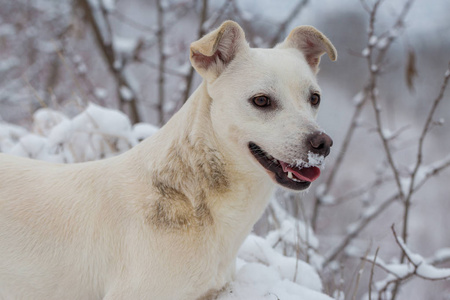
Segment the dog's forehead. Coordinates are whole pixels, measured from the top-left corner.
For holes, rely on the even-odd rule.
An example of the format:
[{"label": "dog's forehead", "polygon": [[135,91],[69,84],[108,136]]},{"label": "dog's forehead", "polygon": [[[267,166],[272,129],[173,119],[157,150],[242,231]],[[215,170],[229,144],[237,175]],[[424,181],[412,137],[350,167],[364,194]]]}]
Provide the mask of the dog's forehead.
[{"label": "dog's forehead", "polygon": [[315,75],[307,63],[302,53],[295,49],[268,49],[252,48],[245,57],[238,57],[230,73],[233,77],[238,78],[243,83],[245,82],[248,86],[261,85],[270,86],[274,88],[291,88],[294,90],[301,90],[318,89]]}]

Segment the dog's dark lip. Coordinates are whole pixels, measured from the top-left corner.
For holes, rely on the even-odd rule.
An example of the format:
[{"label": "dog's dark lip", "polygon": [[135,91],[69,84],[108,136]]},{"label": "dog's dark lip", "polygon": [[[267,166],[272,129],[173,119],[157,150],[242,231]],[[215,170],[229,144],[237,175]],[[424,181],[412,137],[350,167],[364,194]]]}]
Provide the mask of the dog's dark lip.
[{"label": "dog's dark lip", "polygon": [[294,190],[304,190],[310,186],[311,182],[305,181],[295,181],[289,178],[288,178],[281,165],[277,160],[272,157],[259,147],[259,146],[252,142],[251,141],[248,145],[250,152],[261,165],[267,170],[274,174],[274,178],[277,183],[284,187]]}]

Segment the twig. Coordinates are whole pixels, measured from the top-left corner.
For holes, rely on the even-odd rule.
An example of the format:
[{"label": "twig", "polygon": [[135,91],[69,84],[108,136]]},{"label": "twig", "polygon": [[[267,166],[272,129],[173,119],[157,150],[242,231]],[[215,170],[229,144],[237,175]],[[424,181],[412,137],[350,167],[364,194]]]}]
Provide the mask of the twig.
[{"label": "twig", "polygon": [[[378,0],[375,4],[371,13],[369,30],[368,47],[368,53],[367,58],[368,68],[370,72],[370,78],[368,88],[368,96],[371,101],[375,116],[377,127],[377,131],[381,139],[389,165],[394,175],[394,178],[401,198],[404,202],[405,197],[401,182],[400,181],[400,175],[398,169],[395,164],[392,152],[389,146],[389,141],[386,137],[383,132],[381,117],[377,94],[377,80],[379,71],[385,55],[391,44],[397,37],[395,34],[390,34],[386,43],[379,51],[377,56],[375,57],[373,50],[377,43],[377,39],[374,33],[374,26],[376,13],[382,0]],[[412,1],[411,0],[406,3],[395,24],[393,30],[399,30],[403,24],[403,20],[411,5]]]},{"label": "twig", "polygon": [[[344,140],[335,162],[324,184],[325,186],[323,193],[324,196],[330,191],[333,185],[335,177],[342,164],[343,161],[347,153],[347,150],[352,140],[355,130],[357,127],[357,121],[368,99],[370,99],[370,91],[374,89],[374,79],[371,75],[369,82],[362,91],[362,99],[357,102],[348,128],[345,135]],[[370,16],[368,36],[367,54],[366,56],[369,63],[369,71],[371,64],[371,58],[375,45],[370,41],[373,40],[376,16],[381,0],[377,0],[374,4],[373,8],[370,11]],[[317,224],[321,202],[321,194],[315,197],[312,219],[312,226],[314,230],[317,228]],[[362,2],[363,6],[366,3]]]},{"label": "twig", "polygon": [[[338,155],[334,164],[330,172],[324,185],[325,187],[322,196],[328,194],[334,182],[335,177],[342,163],[353,136],[354,132],[357,127],[357,121],[359,117],[366,102],[366,98],[365,100],[359,102],[356,106],[351,119],[350,124],[347,130],[341,147],[338,152]],[[311,219],[311,224],[313,229],[316,230],[319,213],[321,202],[321,197],[316,195],[313,209],[313,213]]]},{"label": "twig", "polygon": [[162,0],[157,0],[157,17],[158,29],[157,33],[158,47],[159,60],[158,83],[158,102],[157,107],[159,115],[159,124],[161,127],[164,123],[164,106],[165,96],[164,92],[165,86],[165,70],[166,56],[164,52],[164,12],[162,2]]},{"label": "twig", "polygon": [[297,3],[297,4],[293,9],[286,19],[280,24],[278,30],[274,35],[272,39],[269,43],[269,47],[274,47],[276,44],[280,42],[280,37],[284,36],[283,34],[291,22],[300,14],[304,7],[308,4],[309,0],[302,0]]},{"label": "twig", "polygon": [[40,97],[36,90],[30,83],[25,73],[24,75],[23,73],[22,77],[24,81],[25,81],[27,85],[31,90],[33,94],[38,101],[41,106],[41,107],[46,108],[47,106],[47,105],[44,100]]},{"label": "twig", "polygon": [[[395,272],[390,268],[383,262],[377,262],[376,260],[378,248],[374,259],[367,260],[372,263],[372,267],[376,265],[387,273],[393,276],[393,279],[385,280],[383,286],[379,288],[378,293],[378,299],[381,300],[383,295],[387,292],[390,286],[395,285],[392,289],[391,299],[395,298],[398,293],[400,285],[414,277],[418,277],[425,280],[434,281],[446,280],[450,278],[450,275],[446,276],[436,277],[432,277],[425,275],[421,273],[420,269],[423,264],[428,264],[421,258],[417,263],[408,253],[411,251],[407,249],[405,244],[403,240],[399,237],[395,230],[394,225],[392,225],[391,228],[395,239],[397,244],[403,253],[408,261],[408,263],[411,268],[408,267],[408,271],[403,274]],[[371,285],[373,276],[371,275],[370,283],[369,288],[369,299],[371,299]],[[360,259],[366,259],[365,257]]]},{"label": "twig", "polygon": [[422,274],[419,273],[419,268],[424,262],[422,261],[418,263],[416,263],[412,257],[408,254],[408,250],[405,247],[405,241],[401,239],[400,238],[396,233],[394,225],[392,225],[391,228],[393,232],[396,242],[404,254],[404,255],[411,265],[413,265],[414,269],[413,274],[423,279],[432,281],[445,280],[450,278],[450,275],[437,278],[433,277],[426,276]]},{"label": "twig", "polygon": [[[358,289],[362,273],[363,273],[366,260],[362,260],[360,268],[358,272],[356,280],[355,285],[354,291],[352,296],[352,300],[356,300]],[[368,255],[371,247],[369,246],[364,256],[366,259]]]},{"label": "twig", "polygon": [[327,265],[337,257],[341,252],[371,221],[379,215],[393,203],[401,197],[397,194],[386,200],[375,209],[369,214],[364,216],[355,224],[353,229],[344,237],[342,241],[338,243],[339,244],[326,254],[324,258],[323,267]]},{"label": "twig", "polygon": [[372,300],[372,287],[374,272],[374,268],[378,254],[380,247],[377,247],[373,261],[371,269],[369,281],[369,285],[368,290],[369,300]]},{"label": "twig", "polygon": [[[98,45],[107,63],[109,69],[116,83],[116,89],[118,98],[120,101],[120,107],[123,109],[126,104],[129,108],[129,114],[130,120],[133,124],[139,122],[140,120],[137,107],[137,102],[136,93],[129,83],[123,71],[125,61],[119,62],[123,65],[119,68],[117,65],[116,56],[113,48],[111,27],[106,16],[106,12],[101,8],[91,6],[89,0],[81,0],[80,3],[86,14],[88,20],[94,32],[94,35]],[[125,99],[120,91],[123,86],[132,92],[132,99]]]},{"label": "twig", "polygon": [[416,177],[423,160],[423,147],[424,141],[431,127],[434,114],[438,106],[442,100],[450,78],[450,62],[448,66],[448,70],[446,73],[438,95],[433,102],[433,104],[429,112],[419,139],[418,146],[416,163],[414,169],[412,173],[407,197],[405,200],[405,205],[404,226],[405,230],[403,230],[402,235],[403,240],[406,242],[407,238],[407,232],[406,227],[408,220],[408,211],[405,207],[410,205],[410,200],[414,190],[414,186]]},{"label": "twig", "polygon": [[118,10],[115,10],[110,14],[115,17],[120,21],[138,30],[146,32],[151,34],[155,34],[156,30],[153,27],[145,25],[136,21],[122,13]]},{"label": "twig", "polygon": [[[198,32],[197,36],[199,40],[205,33],[205,31],[204,24],[207,19],[208,11],[208,0],[202,0],[202,8],[200,20],[199,23]],[[191,91],[191,88],[194,76],[194,70],[192,66],[191,66],[185,80],[185,89],[183,94],[183,98],[182,98],[184,102],[187,101]]]}]

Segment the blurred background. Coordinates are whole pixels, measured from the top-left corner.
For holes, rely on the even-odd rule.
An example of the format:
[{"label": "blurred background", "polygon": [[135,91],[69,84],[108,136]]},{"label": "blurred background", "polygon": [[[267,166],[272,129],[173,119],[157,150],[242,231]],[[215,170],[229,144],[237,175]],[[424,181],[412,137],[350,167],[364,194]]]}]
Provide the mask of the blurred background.
[{"label": "blurred background", "polygon": [[[365,97],[371,73],[367,58],[368,46],[382,43],[369,38],[369,25],[375,1],[343,0],[289,0],[282,1],[249,0],[0,0],[0,151],[9,153],[21,140],[25,131],[40,135],[46,133],[36,129],[36,110],[49,108],[71,118],[83,112],[90,103],[121,111],[128,116],[131,124],[148,123],[160,127],[178,110],[201,81],[189,64],[189,44],[228,19],[236,20],[244,29],[251,47],[272,47],[285,38],[291,29],[302,24],[313,25],[325,34],[338,50],[338,61],[332,62],[324,55],[318,77],[323,91],[319,122],[335,142],[320,182],[304,194],[294,195],[279,190],[276,195],[277,202],[293,216],[314,230],[320,244],[314,251],[326,258],[351,230],[351,225],[363,220],[368,208],[376,207],[396,192],[397,187],[385,154],[371,104],[360,105]],[[407,178],[416,161],[418,140],[434,100],[438,97],[450,59],[450,2],[446,0],[386,0],[381,2],[374,16],[374,36],[382,37],[386,31],[393,41],[380,66],[376,91],[384,133],[391,136],[389,144],[400,177]],[[355,235],[326,266],[318,264],[327,293],[331,295],[337,290],[344,292],[346,300],[367,298],[371,263],[362,264],[361,257],[373,255],[379,246],[378,256],[388,261],[400,260],[401,252],[392,234],[391,225],[395,224],[399,233],[404,226],[404,203],[393,201]],[[444,254],[450,247],[450,172],[446,169],[432,178],[412,197],[407,227],[409,247],[425,257],[433,256],[439,249]],[[424,143],[423,165],[447,158],[450,152],[450,126],[446,121],[450,116],[450,93],[447,89],[433,118],[432,127]],[[450,299],[450,282],[415,279],[403,281],[396,299]],[[264,235],[276,224],[272,206],[255,228],[257,234]],[[375,268],[374,282],[387,277],[382,270]],[[438,267],[450,267],[448,254],[444,256]],[[349,129],[353,127],[349,143],[343,148]],[[360,281],[356,280],[359,269],[364,270]],[[332,184],[328,180],[332,172],[334,177]],[[307,248],[302,255],[309,258]],[[339,170],[334,170],[339,159]]]}]

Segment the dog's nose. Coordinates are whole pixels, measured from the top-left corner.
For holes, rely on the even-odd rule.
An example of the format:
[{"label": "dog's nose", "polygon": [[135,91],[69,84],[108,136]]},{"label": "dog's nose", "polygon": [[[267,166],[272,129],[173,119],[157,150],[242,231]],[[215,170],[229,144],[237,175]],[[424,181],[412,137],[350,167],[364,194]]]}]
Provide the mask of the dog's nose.
[{"label": "dog's nose", "polygon": [[307,141],[310,151],[316,154],[326,156],[330,153],[330,149],[333,144],[333,142],[330,136],[329,136],[325,133],[320,131],[316,131],[308,136]]}]

